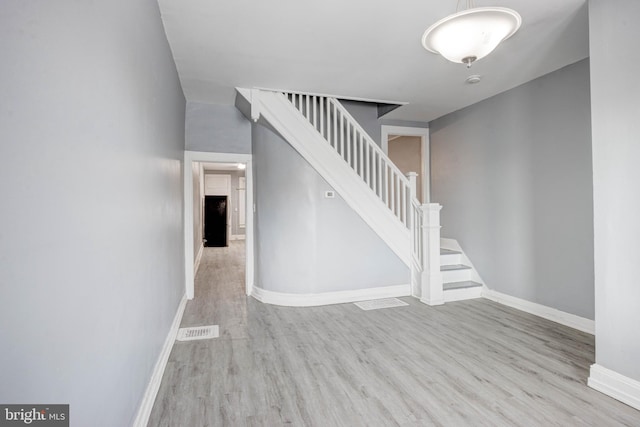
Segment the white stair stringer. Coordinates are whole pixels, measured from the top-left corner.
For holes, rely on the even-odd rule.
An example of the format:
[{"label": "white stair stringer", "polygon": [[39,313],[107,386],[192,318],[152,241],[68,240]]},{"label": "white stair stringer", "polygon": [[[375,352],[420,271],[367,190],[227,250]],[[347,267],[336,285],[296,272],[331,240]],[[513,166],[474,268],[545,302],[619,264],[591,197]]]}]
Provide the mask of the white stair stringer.
[{"label": "white stair stringer", "polygon": [[369,187],[335,151],[316,130],[281,93],[266,91],[251,91],[244,89],[237,89],[252,105],[252,119],[257,120],[259,114],[322,176],[345,201],[371,228],[408,267],[412,267],[410,231],[379,199]]}]

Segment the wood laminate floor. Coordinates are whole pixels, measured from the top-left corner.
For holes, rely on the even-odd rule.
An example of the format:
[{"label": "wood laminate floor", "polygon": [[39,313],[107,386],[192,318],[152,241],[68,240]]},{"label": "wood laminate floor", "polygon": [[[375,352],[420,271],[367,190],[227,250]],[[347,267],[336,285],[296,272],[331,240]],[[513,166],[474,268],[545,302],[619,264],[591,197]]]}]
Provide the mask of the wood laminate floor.
[{"label": "wood laminate floor", "polygon": [[589,366],[594,362],[594,337],[484,299],[448,303],[438,307],[429,307],[412,298],[401,298],[410,305],[366,312],[351,304],[309,308],[294,308],[266,305],[244,295],[244,242],[233,242],[230,248],[205,248],[196,283],[196,298],[187,304],[181,327],[219,324],[221,337],[215,339],[175,343],[148,425],[177,427],[222,426],[395,426],[640,426],[640,412],[586,386]]}]

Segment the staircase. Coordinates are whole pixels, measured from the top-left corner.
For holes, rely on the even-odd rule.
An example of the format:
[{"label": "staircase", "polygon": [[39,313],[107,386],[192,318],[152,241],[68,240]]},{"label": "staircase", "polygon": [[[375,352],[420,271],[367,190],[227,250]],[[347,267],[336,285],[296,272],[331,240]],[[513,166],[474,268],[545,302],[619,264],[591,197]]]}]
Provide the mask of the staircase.
[{"label": "staircase", "polygon": [[449,302],[482,297],[483,281],[469,260],[456,241],[451,239],[441,239],[440,260],[440,269],[442,273],[444,301]]},{"label": "staircase", "polygon": [[[448,265],[441,271],[439,204],[420,204],[416,197],[415,174],[404,175],[393,163],[336,98],[296,93],[277,92],[253,89],[236,89],[251,104],[251,117],[254,121],[263,118],[339,193],[349,206],[363,219],[409,268],[411,272],[412,294],[426,304],[435,305],[444,303],[443,277],[447,275],[458,281],[447,291],[458,292],[451,300],[461,299],[459,289],[466,289],[459,282],[468,282],[462,267],[456,268],[454,263]],[[457,262],[457,258],[445,258],[445,261]]]}]

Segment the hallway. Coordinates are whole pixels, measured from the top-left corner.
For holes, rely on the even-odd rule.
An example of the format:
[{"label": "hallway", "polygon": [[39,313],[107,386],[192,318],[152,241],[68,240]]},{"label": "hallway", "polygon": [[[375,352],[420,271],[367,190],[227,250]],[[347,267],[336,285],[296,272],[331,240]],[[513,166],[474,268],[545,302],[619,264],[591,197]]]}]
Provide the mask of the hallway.
[{"label": "hallway", "polygon": [[264,426],[291,425],[344,426],[434,425],[457,426],[640,425],[640,412],[586,387],[588,369],[594,358],[593,336],[481,299],[429,307],[412,298],[402,298],[409,306],[364,312],[352,304],[305,308],[294,308],[266,305],[244,295],[244,242],[234,241],[229,248],[205,248],[196,283],[196,298],[187,304],[181,327],[219,324],[220,338],[175,343],[148,426],[178,427],[259,425]]}]

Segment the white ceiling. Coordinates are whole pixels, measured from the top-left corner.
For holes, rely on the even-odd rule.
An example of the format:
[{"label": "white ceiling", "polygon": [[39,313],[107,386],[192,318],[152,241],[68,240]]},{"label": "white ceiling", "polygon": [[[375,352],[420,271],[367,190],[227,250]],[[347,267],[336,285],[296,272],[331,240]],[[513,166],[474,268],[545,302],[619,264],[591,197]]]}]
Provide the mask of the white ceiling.
[{"label": "white ceiling", "polygon": [[[488,56],[474,64],[469,71],[464,65],[451,63],[421,48],[421,37],[425,29],[444,16],[455,12],[457,0],[405,0],[392,2],[377,0],[159,0],[163,22],[187,100],[218,104],[234,104],[236,87],[260,87],[379,100],[409,102],[384,118],[429,121],[588,57],[588,16],[586,0],[476,0],[476,6],[500,6],[513,8],[521,14],[523,22],[519,31]],[[483,78],[480,84],[470,85],[463,83],[470,74],[480,74]]]}]

